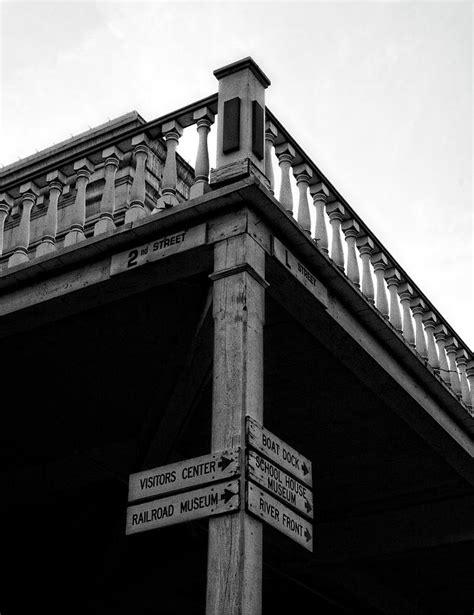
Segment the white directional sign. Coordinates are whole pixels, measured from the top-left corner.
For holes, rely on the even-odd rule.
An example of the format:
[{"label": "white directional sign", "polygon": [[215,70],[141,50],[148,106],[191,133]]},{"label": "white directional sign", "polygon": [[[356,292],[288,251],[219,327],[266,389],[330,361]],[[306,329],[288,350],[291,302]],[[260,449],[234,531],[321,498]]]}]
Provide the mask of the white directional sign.
[{"label": "white directional sign", "polygon": [[205,244],[206,240],[206,224],[202,224],[189,229],[185,229],[156,239],[150,242],[126,251],[113,255],[111,261],[110,275],[114,275],[126,271],[133,269],[141,265],[164,258],[171,255]]},{"label": "white directional sign", "polygon": [[291,447],[251,418],[247,416],[247,441],[249,445],[270,459],[306,484],[312,487],[312,466],[310,461]]},{"label": "white directional sign", "polygon": [[229,450],[218,452],[140,472],[130,475],[129,484],[129,502],[133,501],[191,488],[208,483],[229,479],[240,474],[240,447]]},{"label": "white directional sign", "polygon": [[256,516],[297,542],[310,551],[313,551],[313,531],[312,526],[309,522],[285,505],[258,487],[249,482],[247,484],[247,507],[249,512]]},{"label": "white directional sign", "polygon": [[250,450],[248,453],[248,472],[249,478],[269,491],[278,499],[287,504],[294,507],[310,518],[313,518],[313,498],[311,490],[305,485],[278,467],[255,451]]},{"label": "white directional sign", "polygon": [[157,528],[230,512],[239,509],[240,505],[239,489],[240,481],[237,479],[231,482],[211,485],[198,489],[135,505],[128,507],[127,512],[126,534],[128,535]]},{"label": "white directional sign", "polygon": [[273,237],[273,254],[293,275],[309,292],[326,306],[328,305],[328,300],[327,289],[290,251],[275,237]]}]

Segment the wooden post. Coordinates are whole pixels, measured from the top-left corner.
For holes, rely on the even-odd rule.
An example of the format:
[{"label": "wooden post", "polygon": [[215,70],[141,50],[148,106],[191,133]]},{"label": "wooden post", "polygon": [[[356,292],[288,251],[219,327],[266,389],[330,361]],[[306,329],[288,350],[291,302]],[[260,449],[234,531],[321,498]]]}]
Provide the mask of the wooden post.
[{"label": "wooden post", "polygon": [[248,57],[213,71],[219,82],[218,100],[216,169],[219,173],[214,175],[219,181],[235,179],[242,168],[242,164],[247,160],[265,177],[265,147],[264,143],[265,125],[265,89],[270,85],[270,81],[252,58]]},{"label": "wooden post", "polygon": [[[244,468],[245,417],[250,416],[262,424],[263,420],[263,348],[264,292],[267,285],[264,279],[264,251],[249,235],[244,234],[221,241],[215,247],[214,273],[210,277],[214,281],[213,312],[215,325],[212,424],[212,451],[221,450],[228,447],[241,446],[242,464]],[[235,513],[209,519],[209,540],[206,615],[257,615],[261,613],[262,575],[262,523],[245,512],[245,475],[242,471],[240,490],[241,509]]]}]

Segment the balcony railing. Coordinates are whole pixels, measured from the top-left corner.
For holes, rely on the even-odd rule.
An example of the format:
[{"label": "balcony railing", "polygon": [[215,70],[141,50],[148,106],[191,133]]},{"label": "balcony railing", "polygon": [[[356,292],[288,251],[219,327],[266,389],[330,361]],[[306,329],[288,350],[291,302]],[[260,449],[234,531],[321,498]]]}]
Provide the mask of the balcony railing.
[{"label": "balcony railing", "polygon": [[[0,268],[3,276],[14,267],[80,242],[86,238],[112,232],[120,226],[180,205],[210,191],[208,137],[218,109],[218,95],[215,94],[167,115],[147,123],[134,113],[5,168],[0,171]],[[450,388],[468,413],[474,416],[474,360],[471,352],[418,287],[301,148],[272,113],[266,107],[264,171],[272,192],[279,185],[278,201],[314,243],[315,247],[345,275],[349,283],[371,303],[397,335],[401,337],[432,372]],[[183,131],[193,126],[197,128],[198,142],[194,169],[179,156],[178,147]],[[310,213],[310,196],[315,213]]]}]

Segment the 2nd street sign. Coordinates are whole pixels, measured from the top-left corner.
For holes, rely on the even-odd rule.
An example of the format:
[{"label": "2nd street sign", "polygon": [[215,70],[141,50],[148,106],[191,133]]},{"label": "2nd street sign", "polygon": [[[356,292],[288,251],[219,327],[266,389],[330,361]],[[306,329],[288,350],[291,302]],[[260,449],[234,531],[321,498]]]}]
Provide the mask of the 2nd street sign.
[{"label": "2nd street sign", "polygon": [[126,534],[129,535],[149,530],[230,512],[239,509],[240,503],[239,487],[240,483],[237,479],[231,482],[212,485],[202,488],[131,506],[127,510]]},{"label": "2nd street sign", "polygon": [[312,552],[313,548],[313,530],[311,524],[284,504],[280,502],[258,487],[249,482],[247,484],[247,507],[248,511],[300,544],[307,549]]},{"label": "2nd street sign", "polygon": [[251,418],[247,416],[246,421],[247,441],[249,445],[296,477],[301,481],[311,487],[312,485],[312,466],[310,461],[291,447]]},{"label": "2nd street sign", "polygon": [[191,488],[208,483],[229,479],[240,474],[240,447],[224,451],[218,452],[140,472],[130,475],[129,482],[129,494],[128,498],[130,502],[141,499],[158,496],[167,493]]},{"label": "2nd street sign", "polygon": [[181,231],[161,237],[155,240],[132,249],[113,255],[111,260],[110,275],[112,276],[135,268],[144,264],[164,258],[171,255],[205,244],[206,240],[206,225],[205,223],[189,229],[185,229]]},{"label": "2nd street sign", "polygon": [[294,507],[303,514],[311,518],[313,517],[313,498],[311,490],[305,485],[294,478],[255,451],[248,451],[247,461],[248,475],[250,479],[270,492],[278,499],[286,504]]}]

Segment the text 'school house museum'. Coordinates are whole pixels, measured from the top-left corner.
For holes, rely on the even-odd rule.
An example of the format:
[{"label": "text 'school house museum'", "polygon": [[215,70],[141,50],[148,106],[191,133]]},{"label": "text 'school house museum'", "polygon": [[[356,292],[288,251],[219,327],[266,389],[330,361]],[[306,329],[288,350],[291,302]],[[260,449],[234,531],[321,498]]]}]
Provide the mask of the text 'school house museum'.
[{"label": "text 'school house museum'", "polygon": [[[133,112],[2,169],[0,173],[0,324],[4,394],[1,416],[1,615],[44,613],[165,614],[351,613],[424,614],[472,613],[474,605],[474,368],[473,355],[422,292],[264,104],[270,81],[249,57],[216,71],[219,93],[148,123]],[[179,156],[179,138],[187,128],[199,133],[195,169]],[[209,170],[208,131],[217,130],[216,166]]]}]

